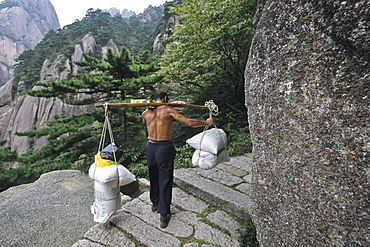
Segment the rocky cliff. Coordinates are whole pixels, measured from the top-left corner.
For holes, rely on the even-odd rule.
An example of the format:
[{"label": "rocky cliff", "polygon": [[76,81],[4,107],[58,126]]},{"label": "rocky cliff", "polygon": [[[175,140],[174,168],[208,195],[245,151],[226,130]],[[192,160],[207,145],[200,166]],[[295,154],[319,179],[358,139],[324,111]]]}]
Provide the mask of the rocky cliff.
[{"label": "rocky cliff", "polygon": [[[63,114],[67,116],[70,116],[91,110],[94,106],[75,106],[69,105],[56,98],[44,98],[25,95],[16,96],[12,90],[12,79],[0,89],[0,111],[1,115],[0,122],[0,137],[8,141],[8,143],[12,150],[16,150],[20,155],[31,149],[35,151],[39,150],[47,141],[45,137],[31,141],[28,137],[14,135],[17,132],[22,132],[46,127],[46,122],[52,120],[57,115]],[[82,39],[80,44],[76,44],[71,58],[67,58],[63,55],[59,55],[54,61],[45,60],[44,64],[40,70],[40,81],[47,81],[51,80],[60,81],[69,79],[69,73],[78,73],[78,66],[70,62],[73,61],[81,61],[83,58],[82,53],[93,55],[96,51],[96,42],[94,38],[91,34],[86,34]],[[111,48],[113,52],[118,53],[119,51],[113,40],[109,40],[106,46],[102,46],[102,54],[105,54],[107,49]],[[61,67],[65,68],[62,70],[58,69]],[[34,91],[38,88],[34,86]]]},{"label": "rocky cliff", "polygon": [[60,28],[59,21],[53,6],[49,0],[40,0],[36,1],[32,0],[5,0],[0,5],[0,85],[4,84],[10,79],[13,72],[13,65],[15,64],[15,60],[24,50],[31,49],[37,44],[50,29],[56,29]]},{"label": "rocky cliff", "polygon": [[158,34],[155,39],[153,43],[153,51],[156,52],[160,52],[161,49],[163,45],[163,40],[166,39],[167,39],[172,36],[172,35],[175,31],[176,25],[180,24],[180,22],[178,16],[174,15],[171,15],[166,22],[166,25],[165,32],[161,33]]},{"label": "rocky cliff", "polygon": [[369,186],[370,116],[369,112],[370,78],[370,31],[370,2],[365,0],[351,1],[288,1],[260,0],[255,20],[256,30],[246,69],[246,99],[249,116],[250,129],[254,146],[253,157],[255,163],[251,188],[253,197],[251,208],[251,215],[256,226],[259,241],[262,246],[368,246],[370,237],[369,227]]},{"label": "rocky cliff", "polygon": [[158,12],[155,8],[158,8],[151,5],[149,6],[144,11],[144,12],[138,15],[139,19],[140,19],[140,23],[155,22],[158,20],[158,16],[160,16],[162,15],[162,11]]}]

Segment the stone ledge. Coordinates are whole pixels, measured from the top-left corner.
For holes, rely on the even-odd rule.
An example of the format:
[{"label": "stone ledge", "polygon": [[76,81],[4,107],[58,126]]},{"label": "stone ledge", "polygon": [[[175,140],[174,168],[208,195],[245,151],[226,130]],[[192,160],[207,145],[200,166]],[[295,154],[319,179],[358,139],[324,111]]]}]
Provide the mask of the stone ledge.
[{"label": "stone ledge", "polygon": [[221,208],[223,210],[244,220],[250,221],[250,218],[248,210],[250,202],[249,196],[218,183],[205,178],[196,173],[193,169],[179,169],[175,170],[174,177],[174,183],[182,189],[187,192],[209,203]]}]

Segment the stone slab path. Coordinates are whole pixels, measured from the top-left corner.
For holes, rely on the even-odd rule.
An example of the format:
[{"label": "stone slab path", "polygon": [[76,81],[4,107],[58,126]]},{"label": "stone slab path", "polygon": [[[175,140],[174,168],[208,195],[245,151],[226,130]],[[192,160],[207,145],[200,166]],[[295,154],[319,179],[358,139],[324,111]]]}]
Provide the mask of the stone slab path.
[{"label": "stone slab path", "polygon": [[171,209],[171,219],[166,229],[159,228],[159,214],[152,212],[149,196],[149,192],[145,192],[136,198],[124,198],[124,203],[120,212],[110,218],[108,222],[103,224],[96,224],[85,233],[82,239],[75,243],[72,247],[119,246],[181,247],[239,246],[237,229],[250,219],[248,212],[248,206],[250,202],[249,193],[252,163],[251,154],[232,158],[230,162],[220,164],[211,170],[203,170],[199,168],[179,169],[175,171],[174,179],[175,185]]}]

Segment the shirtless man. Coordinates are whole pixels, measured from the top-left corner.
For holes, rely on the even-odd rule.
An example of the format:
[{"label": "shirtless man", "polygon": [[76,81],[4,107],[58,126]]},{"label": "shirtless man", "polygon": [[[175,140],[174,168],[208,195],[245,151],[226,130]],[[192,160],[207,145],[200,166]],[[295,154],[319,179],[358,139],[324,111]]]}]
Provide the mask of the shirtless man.
[{"label": "shirtless man", "polygon": [[[163,228],[167,227],[170,217],[170,207],[172,196],[173,174],[174,167],[175,149],[172,143],[172,139],[173,119],[177,120],[191,127],[197,127],[214,124],[214,118],[209,118],[205,121],[190,119],[184,116],[172,107],[164,105],[151,109],[145,110],[142,114],[143,122],[146,124],[148,132],[148,141],[146,145],[146,152],[150,183],[150,199],[152,203],[152,211],[160,213],[160,227]],[[168,103],[168,96],[166,92],[160,91],[155,94],[154,97],[155,103]]]}]

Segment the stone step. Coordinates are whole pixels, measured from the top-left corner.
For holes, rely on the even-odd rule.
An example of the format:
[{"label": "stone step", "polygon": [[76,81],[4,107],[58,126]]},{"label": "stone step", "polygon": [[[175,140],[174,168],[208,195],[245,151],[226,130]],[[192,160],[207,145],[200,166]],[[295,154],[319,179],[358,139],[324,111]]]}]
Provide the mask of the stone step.
[{"label": "stone step", "polygon": [[183,190],[203,200],[208,203],[220,208],[225,211],[244,220],[250,220],[249,211],[250,198],[249,193],[251,165],[249,166],[251,160],[250,156],[233,158],[230,162],[220,164],[215,168],[208,170],[204,170],[199,168],[181,169],[175,170],[174,177],[174,183]]},{"label": "stone step", "polygon": [[210,246],[239,246],[237,229],[241,228],[246,221],[250,221],[248,206],[250,202],[249,193],[249,188],[251,168],[251,158],[247,156],[232,158],[230,162],[223,163],[210,170],[204,170],[199,168],[179,169],[175,170],[174,177],[175,186],[173,190],[171,209],[171,219],[167,227],[163,229],[159,227],[159,214],[151,211],[151,204],[148,191],[144,191],[136,198],[124,196],[122,209],[106,223],[96,225],[84,234],[83,238],[74,244],[73,247],[129,246],[146,246],[150,247],[165,246],[201,247]]},{"label": "stone step", "polygon": [[203,201],[189,194],[178,188],[174,188],[173,193],[173,202],[171,206],[171,219],[167,228],[163,229],[159,227],[159,214],[151,211],[151,205],[148,192],[143,193],[137,198],[125,203],[120,211],[114,216],[110,218],[109,222],[102,224],[97,224],[84,234],[84,238],[75,243],[72,247],[83,247],[91,246],[95,247],[108,246],[172,246],[238,246],[237,235],[237,229],[242,226],[242,222],[236,219],[226,212],[215,209],[209,211],[209,205]]}]

